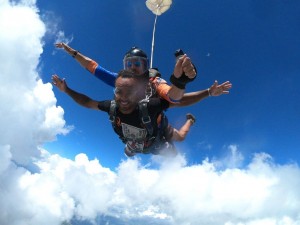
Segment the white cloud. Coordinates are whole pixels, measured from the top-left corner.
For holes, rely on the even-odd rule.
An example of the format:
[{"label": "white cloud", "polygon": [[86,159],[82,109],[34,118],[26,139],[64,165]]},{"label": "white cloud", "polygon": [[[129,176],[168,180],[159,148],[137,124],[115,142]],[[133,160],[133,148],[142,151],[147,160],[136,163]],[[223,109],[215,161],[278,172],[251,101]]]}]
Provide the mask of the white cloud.
[{"label": "white cloud", "polygon": [[45,30],[45,26],[39,17],[37,8],[35,6],[33,1],[23,1],[18,4],[12,4],[8,1],[1,1],[0,6],[0,42],[1,49],[0,54],[1,75],[2,83],[0,94],[0,101],[1,105],[0,118],[1,125],[0,130],[1,135],[0,140],[0,145],[4,145],[9,146],[13,161],[24,164],[29,163],[32,157],[38,157],[39,153],[38,146],[46,141],[53,140],[58,133],[66,134],[69,131],[64,127],[65,123],[63,119],[63,109],[55,106],[56,101],[50,84],[43,84],[38,75],[37,70],[40,55],[43,51],[42,40]]},{"label": "white cloud", "polygon": [[[242,167],[243,165],[244,158],[242,154],[238,150],[238,146],[236,145],[229,145],[228,147],[224,146],[226,154],[225,155],[222,159],[216,160],[214,162],[215,165],[219,167],[217,168],[233,168]],[[229,153],[226,152],[229,150]]]},{"label": "white cloud", "polygon": [[0,146],[0,173],[1,173],[6,170],[10,163],[11,157],[10,149],[8,148],[11,148],[7,145],[5,146]]},{"label": "white cloud", "polygon": [[[44,84],[38,75],[37,69],[40,55],[43,50],[42,39],[45,34],[45,24],[41,21],[34,1],[22,1],[13,5],[7,0],[1,0],[0,5],[0,62],[2,82],[0,92],[0,134],[0,224],[19,225],[23,224],[40,225],[58,225],[65,221],[70,222],[76,220],[76,224],[85,224],[89,221],[97,220],[97,224],[151,224],[184,225],[213,224],[242,225],[263,224],[278,225],[300,224],[300,169],[296,164],[277,165],[268,154],[256,154],[246,167],[240,168],[243,158],[236,145],[229,146],[230,155],[212,162],[208,159],[197,165],[189,166],[181,155],[173,159],[163,160],[159,157],[154,157],[152,163],[159,164],[159,169],[152,169],[141,165],[139,159],[131,159],[121,162],[117,170],[113,171],[102,166],[97,159],[90,160],[85,154],[78,154],[74,161],[57,155],[53,155],[41,149],[43,143],[54,139],[59,134],[65,134],[69,131],[63,118],[64,110],[56,105],[56,100],[50,84]],[[34,173],[25,168],[33,161],[36,165],[39,171]],[[225,169],[220,170],[219,164]]]},{"label": "white cloud", "polygon": [[[0,216],[0,222],[9,222],[9,224],[17,224],[25,218],[29,224],[59,224],[64,220],[68,221],[74,218],[81,220],[92,220],[102,215],[120,222],[118,224],[138,224],[133,221],[155,224],[229,224],[299,224],[300,194],[298,190],[300,183],[300,171],[298,165],[277,165],[270,160],[270,156],[263,154],[257,154],[247,168],[243,169],[232,168],[220,171],[212,163],[207,160],[198,165],[188,166],[182,164],[183,158],[179,156],[171,162],[161,162],[160,169],[150,169],[142,166],[138,159],[130,159],[122,162],[116,172],[102,166],[97,159],[89,160],[85,154],[80,154],[73,160],[63,158],[58,155],[52,155],[44,151],[43,158],[37,162],[41,172],[33,174],[12,164],[0,174],[1,181],[9,184],[0,192],[6,204],[0,206],[1,211],[6,212],[5,217]],[[9,208],[17,198],[20,203],[17,207]],[[6,164],[10,161],[6,146],[6,158]],[[14,217],[14,213],[18,213],[19,217]]]}]

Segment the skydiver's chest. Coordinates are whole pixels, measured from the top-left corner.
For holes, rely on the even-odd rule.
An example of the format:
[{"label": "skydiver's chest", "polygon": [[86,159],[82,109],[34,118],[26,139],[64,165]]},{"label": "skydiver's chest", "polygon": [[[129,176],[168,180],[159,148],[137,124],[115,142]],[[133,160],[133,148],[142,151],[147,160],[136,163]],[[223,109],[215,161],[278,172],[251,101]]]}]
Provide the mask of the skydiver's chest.
[{"label": "skydiver's chest", "polygon": [[134,110],[132,113],[128,114],[123,114],[118,111],[117,110],[116,117],[116,125],[119,126],[123,123],[124,124],[128,124],[134,127],[140,128],[144,128],[143,127],[140,117],[139,112],[138,110]]},{"label": "skydiver's chest", "polygon": [[119,113],[121,112],[116,113],[115,126],[116,131],[117,129],[117,133],[121,134],[123,137],[131,139],[141,139],[145,137],[146,137],[147,132],[142,123],[140,117],[139,112],[140,111],[136,110],[133,113],[129,114],[125,114]]}]

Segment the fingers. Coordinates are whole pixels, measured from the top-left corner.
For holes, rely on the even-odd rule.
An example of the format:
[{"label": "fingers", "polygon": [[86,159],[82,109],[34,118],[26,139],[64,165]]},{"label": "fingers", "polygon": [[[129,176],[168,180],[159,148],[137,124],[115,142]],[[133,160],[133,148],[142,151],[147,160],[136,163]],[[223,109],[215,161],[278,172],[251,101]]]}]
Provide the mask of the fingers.
[{"label": "fingers", "polygon": [[57,83],[58,79],[59,79],[57,75],[52,75],[51,80],[52,78],[52,85],[53,83],[56,87]]},{"label": "fingers", "polygon": [[60,48],[64,48],[64,43],[62,42],[58,43],[55,43],[55,47]]},{"label": "fingers", "polygon": [[210,89],[212,90],[217,89],[218,85],[218,81],[216,79],[212,85],[211,85]]},{"label": "fingers", "polygon": [[53,82],[56,78],[57,80],[57,75],[55,73],[54,76],[53,74],[51,78],[52,80]]},{"label": "fingers", "polygon": [[58,75],[54,74],[56,75],[52,75],[52,79],[51,77],[52,81],[52,83],[56,86],[57,86],[63,82],[65,81],[63,80],[61,80]]},{"label": "fingers", "polygon": [[55,74],[51,76],[53,77],[50,79],[55,80],[56,80],[56,81],[60,79],[58,75]]},{"label": "fingers", "polygon": [[220,88],[222,88],[224,90],[228,90],[232,88],[232,84],[228,81],[225,82],[220,85],[219,84]]},{"label": "fingers", "polygon": [[187,77],[188,76],[190,78],[194,78],[196,75],[196,71],[192,63],[190,58],[185,55],[185,58],[183,58],[182,67],[183,71]]},{"label": "fingers", "polygon": [[174,76],[178,78],[183,74],[183,73],[190,78],[194,78],[196,75],[196,71],[192,63],[190,58],[185,54],[184,54],[177,60],[174,71]]},{"label": "fingers", "polygon": [[187,55],[184,55],[180,57],[177,61],[175,65],[174,71],[173,73],[176,78],[178,78],[182,75],[183,71],[182,65],[183,61],[186,56]]},{"label": "fingers", "polygon": [[225,85],[223,86],[227,85],[225,86],[229,85],[233,85],[228,81],[225,82],[220,85]]},{"label": "fingers", "polygon": [[225,82],[220,85],[218,85],[218,81],[216,80],[215,80],[213,85],[210,88],[210,92],[212,96],[219,96],[223,94],[229,94],[229,90],[232,86],[232,84],[228,81]]},{"label": "fingers", "polygon": [[229,94],[229,91],[228,91],[231,87],[232,86],[223,85],[219,85],[217,89],[218,89],[219,94]]}]

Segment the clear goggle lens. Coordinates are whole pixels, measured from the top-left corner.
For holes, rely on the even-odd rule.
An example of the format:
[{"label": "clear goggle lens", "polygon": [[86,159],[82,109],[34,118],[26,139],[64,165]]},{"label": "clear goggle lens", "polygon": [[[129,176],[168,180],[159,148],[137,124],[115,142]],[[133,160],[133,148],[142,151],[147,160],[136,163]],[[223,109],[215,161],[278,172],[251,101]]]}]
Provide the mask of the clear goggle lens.
[{"label": "clear goggle lens", "polygon": [[134,90],[127,90],[116,88],[113,89],[114,94],[116,97],[125,96],[130,98],[134,98],[132,97],[136,96],[137,92]]},{"label": "clear goggle lens", "polygon": [[128,70],[132,68],[133,66],[137,68],[142,68],[143,72],[144,71],[148,68],[148,63],[147,59],[146,59],[142,57],[134,56],[136,57],[131,57],[125,58],[123,62],[124,64],[124,69]]},{"label": "clear goggle lens", "polygon": [[133,64],[135,67],[140,67],[141,66],[141,62],[140,61],[136,61],[134,62],[128,61],[126,67],[127,65],[127,69],[128,68],[132,67]]}]

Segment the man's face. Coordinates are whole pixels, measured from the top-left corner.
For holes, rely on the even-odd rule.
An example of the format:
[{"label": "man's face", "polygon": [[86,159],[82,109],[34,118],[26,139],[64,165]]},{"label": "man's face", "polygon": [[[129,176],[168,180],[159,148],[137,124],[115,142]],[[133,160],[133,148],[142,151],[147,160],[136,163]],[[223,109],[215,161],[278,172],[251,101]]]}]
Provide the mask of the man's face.
[{"label": "man's face", "polygon": [[140,75],[144,74],[147,69],[147,65],[148,65],[147,59],[140,57],[129,57],[125,59],[124,60],[124,69],[125,69],[132,72],[136,75]]},{"label": "man's face", "polygon": [[128,114],[132,112],[136,107],[139,101],[144,98],[145,94],[145,89],[144,85],[137,80],[132,78],[124,78],[120,77],[116,79],[115,88],[115,100],[118,106],[119,106],[119,110],[124,114]]}]

